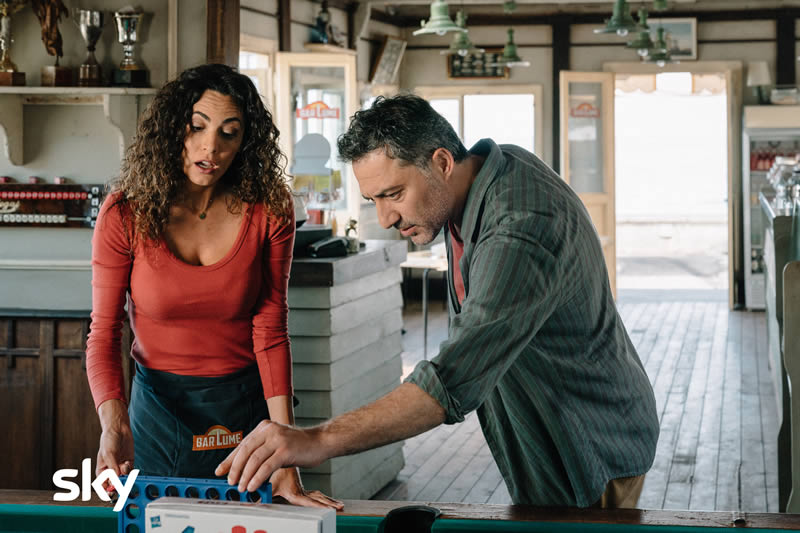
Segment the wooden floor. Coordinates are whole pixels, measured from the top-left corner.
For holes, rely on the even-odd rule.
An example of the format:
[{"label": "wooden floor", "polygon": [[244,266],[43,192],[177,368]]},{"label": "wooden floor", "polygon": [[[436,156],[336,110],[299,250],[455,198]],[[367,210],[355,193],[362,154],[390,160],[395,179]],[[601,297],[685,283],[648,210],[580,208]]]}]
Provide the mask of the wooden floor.
[{"label": "wooden floor", "polygon": [[[686,291],[666,298],[657,292],[620,295],[619,308],[628,332],[644,363],[654,389],[661,422],[661,432],[654,465],[647,476],[638,507],[645,509],[737,510],[753,512],[777,512],[777,420],[775,396],[767,364],[764,313],[729,311],[725,300],[710,293]],[[396,480],[380,491],[373,499],[490,503],[510,503],[509,494],[483,437],[474,412],[461,424],[441,427],[406,441],[404,449],[406,465]],[[404,373],[408,373],[422,357],[422,320],[420,303],[411,301],[405,308]],[[428,342],[428,358],[433,356],[446,335],[447,315],[440,300],[430,303]]]}]

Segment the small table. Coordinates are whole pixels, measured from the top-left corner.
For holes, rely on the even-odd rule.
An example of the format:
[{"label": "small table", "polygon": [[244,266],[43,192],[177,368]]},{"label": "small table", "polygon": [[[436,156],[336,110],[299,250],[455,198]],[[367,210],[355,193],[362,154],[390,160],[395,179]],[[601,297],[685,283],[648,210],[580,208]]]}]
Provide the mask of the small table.
[{"label": "small table", "polygon": [[448,272],[448,266],[447,257],[439,253],[436,246],[430,250],[412,252],[408,252],[406,261],[400,264],[401,268],[422,269],[422,295],[423,317],[423,358],[427,360],[427,328],[428,302],[428,275],[431,270],[442,272]]}]

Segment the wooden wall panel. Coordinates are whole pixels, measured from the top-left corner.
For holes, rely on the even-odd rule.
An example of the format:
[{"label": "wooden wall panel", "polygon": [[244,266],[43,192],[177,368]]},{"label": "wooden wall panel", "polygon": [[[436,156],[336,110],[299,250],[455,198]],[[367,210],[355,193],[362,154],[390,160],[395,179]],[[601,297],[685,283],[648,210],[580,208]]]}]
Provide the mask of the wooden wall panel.
[{"label": "wooden wall panel", "polygon": [[58,349],[85,349],[85,337],[87,333],[84,329],[87,323],[87,320],[61,320],[56,323],[56,338],[55,347]]},{"label": "wooden wall panel", "polygon": [[36,423],[41,417],[41,388],[39,380],[39,358],[25,357],[17,357],[13,368],[9,368],[3,356],[0,360],[0,405],[4,415],[4,434],[0,441],[0,489],[39,489],[40,467],[40,442]]},{"label": "wooden wall panel", "polygon": [[101,430],[94,406],[81,357],[60,357],[56,359],[55,374],[55,396],[58,400],[55,404],[53,433],[58,436],[53,451],[54,457],[53,461],[54,469],[67,468],[79,468],[83,458],[91,458],[94,470]]},{"label": "wooden wall panel", "polygon": [[[100,434],[100,428],[85,372],[85,348],[90,319],[57,318],[3,317],[0,321],[0,410],[5,418],[4,435],[0,442],[0,489],[52,489],[52,474],[59,468],[79,468],[81,461],[88,457],[95,463]],[[127,391],[133,366],[129,353],[131,334],[126,324],[123,328],[123,366]]]},{"label": "wooden wall panel", "polygon": [[40,323],[38,319],[21,319],[15,321],[15,347],[20,348],[35,348],[39,346]]}]

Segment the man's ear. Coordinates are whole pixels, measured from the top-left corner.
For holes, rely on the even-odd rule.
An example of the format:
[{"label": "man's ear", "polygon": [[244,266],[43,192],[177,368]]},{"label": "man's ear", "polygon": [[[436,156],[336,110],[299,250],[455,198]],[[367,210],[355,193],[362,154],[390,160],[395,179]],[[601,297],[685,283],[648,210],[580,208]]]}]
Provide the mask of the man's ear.
[{"label": "man's ear", "polygon": [[434,153],[433,152],[431,165],[432,169],[446,181],[448,181],[454,169],[455,163],[453,156],[447,149],[439,147]]}]

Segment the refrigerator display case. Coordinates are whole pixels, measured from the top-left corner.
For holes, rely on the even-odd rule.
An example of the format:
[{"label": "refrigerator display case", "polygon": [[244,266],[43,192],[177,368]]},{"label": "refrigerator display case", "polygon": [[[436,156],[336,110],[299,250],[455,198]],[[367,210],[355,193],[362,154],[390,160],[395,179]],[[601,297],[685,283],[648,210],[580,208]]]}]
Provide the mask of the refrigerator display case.
[{"label": "refrigerator display case", "polygon": [[746,106],[744,110],[743,125],[743,170],[742,174],[743,196],[743,252],[744,258],[745,308],[753,310],[763,310],[765,306],[765,282],[764,245],[766,222],[759,202],[759,192],[775,193],[768,177],[777,159],[796,157],[800,150],[800,106]]}]

